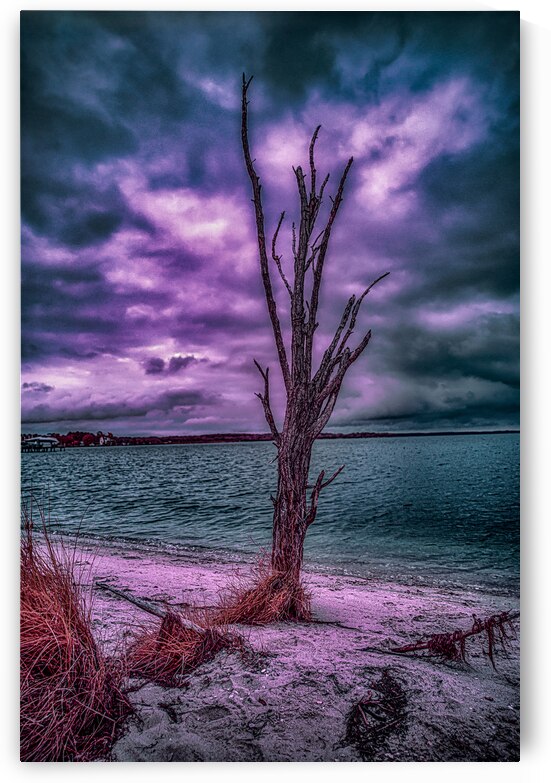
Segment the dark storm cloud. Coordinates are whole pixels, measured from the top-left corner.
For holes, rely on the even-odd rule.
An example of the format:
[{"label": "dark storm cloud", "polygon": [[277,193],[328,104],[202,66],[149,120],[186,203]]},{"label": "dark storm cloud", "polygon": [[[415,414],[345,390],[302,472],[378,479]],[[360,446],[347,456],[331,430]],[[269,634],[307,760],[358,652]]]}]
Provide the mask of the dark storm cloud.
[{"label": "dark storm cloud", "polygon": [[27,391],[33,393],[47,393],[53,390],[55,387],[49,385],[44,383],[36,382],[24,382],[22,385],[22,390]]},{"label": "dark storm cloud", "polygon": [[517,221],[511,219],[519,212],[519,157],[518,136],[516,133],[507,150],[484,144],[476,156],[471,153],[449,160],[439,158],[426,168],[417,184],[423,195],[427,215],[457,213],[462,209],[462,205],[468,202],[469,208],[462,219],[456,219],[443,233],[443,250],[439,248],[435,269],[431,268],[433,284],[438,285],[440,295],[447,298],[464,296],[466,288],[498,296],[507,296],[519,290],[519,234]]},{"label": "dark storm cloud", "polygon": [[22,216],[32,228],[54,240],[71,247],[92,247],[105,241],[122,228],[134,228],[145,233],[154,234],[155,228],[144,216],[137,214],[130,209],[119,189],[115,186],[81,182],[71,182],[67,177],[63,178],[63,171],[39,176],[23,173],[21,182],[22,192]]},{"label": "dark storm cloud", "polygon": [[[250,111],[251,140],[262,180],[268,233],[281,209],[297,217],[291,164],[304,163],[309,136],[318,122],[324,124],[318,144],[321,168],[332,171],[332,188],[349,153],[355,159],[327,263],[318,343],[329,339],[347,298],[383,271],[392,271],[382,290],[366,302],[360,323],[374,332],[365,363],[352,370],[334,419],[342,426],[375,421],[411,426],[442,422],[497,424],[514,419],[518,405],[519,165],[518,13],[293,12],[219,13],[23,12],[21,25],[22,209],[22,351],[27,384],[41,376],[56,385],[33,421],[78,420],[124,417],[117,401],[85,401],[91,386],[110,394],[111,384],[134,390],[125,418],[172,426],[170,407],[146,408],[177,373],[205,388],[224,388],[232,400],[189,426],[228,429],[264,426],[253,397],[253,377],[241,369],[251,356],[274,365],[273,348],[258,270],[249,186],[240,156],[240,73],[254,74]],[[284,291],[276,279],[285,333],[288,314]],[[281,234],[284,265],[290,257],[288,225]],[[63,399],[67,373],[72,373],[71,403]]]},{"label": "dark storm cloud", "polygon": [[165,366],[165,362],[163,358],[157,357],[151,357],[145,361],[144,364],[146,374],[150,375],[154,375],[163,373]]},{"label": "dark storm cloud", "polygon": [[161,375],[166,374],[173,375],[178,373],[201,360],[192,355],[183,356],[179,355],[174,355],[167,361],[160,357],[148,357],[143,363],[146,375]]},{"label": "dark storm cloud", "polygon": [[400,374],[405,378],[433,379],[458,378],[474,378],[503,384],[516,389],[519,385],[520,366],[518,361],[519,347],[519,332],[518,315],[496,314],[477,317],[473,315],[468,321],[457,324],[446,323],[446,314],[442,312],[437,320],[424,324],[397,324],[387,329],[374,349],[371,361],[378,369],[390,371]]},{"label": "dark storm cloud", "polygon": [[172,356],[169,361],[168,368],[168,372],[172,374],[177,373],[186,368],[197,361],[196,357],[192,355],[186,356]]},{"label": "dark storm cloud", "polygon": [[123,399],[110,402],[93,402],[77,407],[64,408],[60,406],[41,404],[36,405],[25,413],[22,418],[22,423],[48,423],[59,421],[112,420],[143,417],[153,413],[167,414],[177,411],[188,417],[193,413],[194,409],[215,404],[218,399],[217,395],[209,394],[193,390],[178,389],[163,392],[157,396]]},{"label": "dark storm cloud", "polygon": [[[336,93],[378,101],[385,91],[396,88],[403,89],[406,84],[414,91],[424,91],[450,73],[467,70],[486,80],[489,69],[496,68],[511,88],[510,101],[518,100],[518,18],[516,14],[452,12],[443,13],[419,12],[324,12],[316,14],[316,19],[308,12],[268,13],[258,15],[258,24],[263,36],[264,45],[249,72],[258,73],[284,105],[304,99],[313,86],[333,97]],[[347,79],[340,63],[347,51],[351,51],[364,67],[355,80]]]},{"label": "dark storm cloud", "polygon": [[438,406],[437,415],[433,404],[412,397],[410,402],[401,407],[397,405],[392,415],[380,415],[373,413],[364,417],[355,417],[340,424],[348,429],[361,429],[369,427],[371,422],[375,424],[374,430],[396,429],[398,424],[400,429],[412,430],[419,429],[437,429],[441,431],[448,429],[462,428],[469,429],[486,428],[496,426],[514,429],[518,427],[519,408],[516,396],[508,393],[500,397],[493,394],[484,400],[472,392],[459,396],[449,396],[445,398],[446,407]]},{"label": "dark storm cloud", "polygon": [[[22,160],[23,172],[47,156],[56,160],[78,160],[88,164],[136,152],[137,142],[131,130],[115,115],[110,116],[88,102],[89,97],[100,68],[105,41],[98,33],[97,26],[87,23],[83,14],[76,14],[31,12],[22,14],[21,83]],[[90,57],[95,47],[97,55]]]}]

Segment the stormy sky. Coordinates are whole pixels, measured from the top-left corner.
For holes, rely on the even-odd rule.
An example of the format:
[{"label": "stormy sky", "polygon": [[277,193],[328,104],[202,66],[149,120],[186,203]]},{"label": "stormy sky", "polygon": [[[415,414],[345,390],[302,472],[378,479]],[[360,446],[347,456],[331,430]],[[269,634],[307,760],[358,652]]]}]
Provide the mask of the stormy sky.
[{"label": "stormy sky", "polygon": [[[116,434],[267,431],[256,392],[261,382],[252,358],[272,367],[274,406],[281,414],[283,397],[258,267],[250,189],[240,147],[240,84],[242,71],[252,75],[250,137],[263,188],[267,225],[271,236],[281,209],[289,216],[279,236],[283,265],[290,272],[292,218],[298,219],[293,165],[307,164],[308,141],[316,124],[323,124],[317,147],[318,171],[332,173],[326,193],[333,194],[348,156],[355,157],[326,264],[317,338],[318,356],[330,340],[347,299],[384,271],[392,273],[365,300],[355,339],[371,328],[374,336],[362,358],[349,371],[329,430],[398,430],[518,426],[519,345],[519,152],[518,15],[514,13],[287,13],[142,13],[26,12],[21,21],[22,373],[23,431],[105,430]],[[288,316],[286,293],[276,273],[273,278],[285,324]]]}]

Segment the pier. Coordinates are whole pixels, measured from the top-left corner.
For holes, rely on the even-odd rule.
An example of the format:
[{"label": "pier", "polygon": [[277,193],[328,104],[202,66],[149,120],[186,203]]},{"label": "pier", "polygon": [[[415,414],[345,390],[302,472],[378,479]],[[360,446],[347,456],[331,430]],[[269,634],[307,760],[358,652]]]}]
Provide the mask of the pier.
[{"label": "pier", "polygon": [[47,452],[60,451],[65,449],[65,447],[57,438],[41,436],[39,437],[31,438],[21,442],[21,452]]}]

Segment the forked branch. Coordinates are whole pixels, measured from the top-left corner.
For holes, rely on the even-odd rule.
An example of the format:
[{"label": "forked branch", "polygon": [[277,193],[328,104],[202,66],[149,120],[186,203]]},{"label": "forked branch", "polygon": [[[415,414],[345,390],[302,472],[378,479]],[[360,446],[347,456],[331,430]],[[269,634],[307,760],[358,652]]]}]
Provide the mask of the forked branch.
[{"label": "forked branch", "polygon": [[271,408],[269,388],[269,367],[264,371],[258,362],[254,359],[254,363],[261,375],[264,381],[264,393],[256,393],[256,395],[260,400],[263,406],[265,417],[268,424],[275,443],[278,445],[280,437]]},{"label": "forked branch", "polygon": [[[287,277],[283,269],[282,258],[277,245],[286,212],[281,212],[271,242],[271,259],[290,298],[290,318],[291,336],[289,348],[284,345],[268,260],[260,182],[250,151],[248,133],[247,92],[251,82],[243,74],[242,95],[242,144],[246,167],[251,182],[262,279],[279,361],[287,394],[286,423],[300,421],[309,438],[316,438],[327,424],[332,414],[346,372],[363,352],[372,336],[369,330],[354,349],[348,347],[363,301],[374,286],[387,276],[388,272],[378,277],[358,295],[349,298],[331,342],[326,349],[317,372],[312,378],[312,363],[314,336],[318,324],[317,317],[324,266],[334,224],[343,200],[345,187],[353,161],[351,156],[343,170],[323,228],[316,225],[329,174],[323,180],[318,190],[319,179],[315,159],[315,150],[321,126],[316,127],[310,141],[308,153],[309,167],[305,172],[300,165],[293,169],[297,186],[300,209],[300,220],[292,225],[293,278]],[[266,419],[276,443],[283,442],[275,424],[269,398],[268,370],[264,370],[255,362],[264,379],[264,392],[257,395],[262,402]],[[306,282],[306,272],[311,268],[313,277]],[[296,409],[298,399],[305,410]]]},{"label": "forked branch", "polygon": [[[388,276],[391,272],[387,272],[374,280],[357,299],[353,294],[346,305],[340,322],[331,343],[325,351],[314,379],[318,389],[322,391],[330,379],[332,371],[337,364],[342,364],[340,360],[343,355],[346,345],[354,330],[359,311],[364,299],[374,286]],[[370,339],[370,332],[364,337],[365,343],[362,348],[363,340],[356,350],[351,353],[351,358],[344,372],[358,357],[362,353]],[[342,335],[348,323],[346,334]]]},{"label": "forked branch", "polygon": [[337,352],[338,356],[342,352],[349,338],[353,333],[359,311],[364,299],[374,286],[379,282],[388,276],[391,272],[386,272],[373,281],[363,292],[354,305],[351,312],[350,323],[346,333],[342,340]]},{"label": "forked branch", "polygon": [[318,476],[312,492],[310,506],[306,519],[306,526],[309,526],[315,520],[319,498],[321,491],[333,482],[345,467],[345,465],[341,465],[332,475],[329,479],[325,480],[325,472],[323,469]]}]

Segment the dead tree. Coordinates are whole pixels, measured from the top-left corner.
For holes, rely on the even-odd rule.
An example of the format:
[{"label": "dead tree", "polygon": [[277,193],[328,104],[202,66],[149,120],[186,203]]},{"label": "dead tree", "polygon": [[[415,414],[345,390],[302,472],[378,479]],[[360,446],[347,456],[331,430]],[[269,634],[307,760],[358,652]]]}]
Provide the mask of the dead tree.
[{"label": "dead tree", "polygon": [[277,269],[290,300],[291,344],[288,352],[283,336],[271,276],[260,182],[250,150],[248,134],[248,92],[251,81],[243,75],[242,94],[242,144],[245,163],[252,187],[261,275],[278,357],[286,393],[286,410],[282,428],[277,426],[270,402],[269,368],[264,369],[254,360],[263,380],[263,390],[258,395],[278,453],[278,486],[274,504],[271,566],[273,571],[296,585],[299,581],[305,536],[316,515],[320,493],[338,476],[344,466],[339,467],[329,478],[323,470],[309,487],[308,480],[313,443],[330,420],[346,373],[367,347],[372,331],[367,331],[354,348],[349,347],[361,306],[368,293],[388,272],[377,278],[357,296],[350,296],[332,340],[324,351],[319,367],[313,369],[313,351],[322,278],[333,227],[343,200],[344,187],[354,158],[349,159],[342,174],[323,229],[315,228],[330,174],[319,182],[315,164],[315,147],[321,125],[315,129],[309,145],[309,183],[301,167],[294,168],[300,206],[300,222],[292,227],[293,277],[289,280],[283,269],[282,258],[278,253],[277,241],[286,213],[281,213],[269,247],[272,265]]}]

